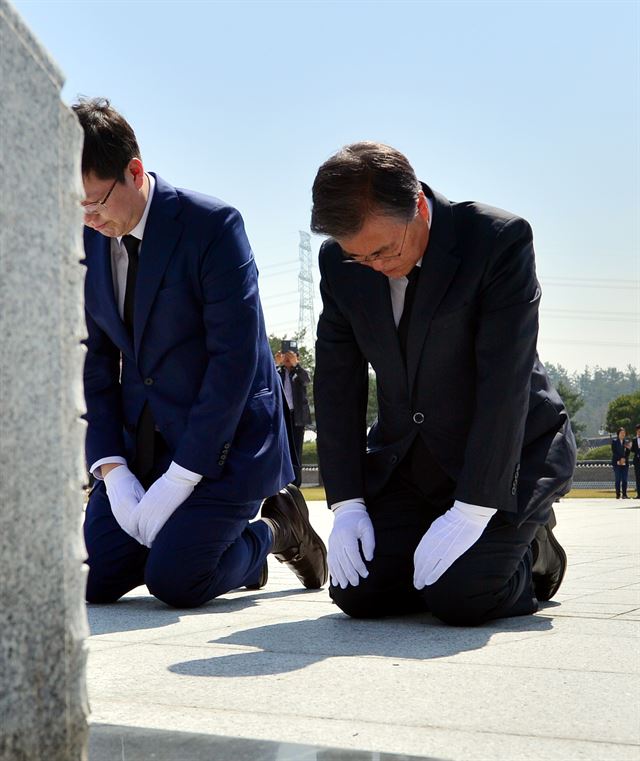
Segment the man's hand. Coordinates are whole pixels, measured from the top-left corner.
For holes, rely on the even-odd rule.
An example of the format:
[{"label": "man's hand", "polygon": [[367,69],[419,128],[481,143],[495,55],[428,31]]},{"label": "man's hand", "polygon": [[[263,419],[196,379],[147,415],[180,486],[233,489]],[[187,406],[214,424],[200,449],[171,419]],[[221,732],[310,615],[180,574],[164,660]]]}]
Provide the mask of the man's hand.
[{"label": "man's hand", "polygon": [[141,544],[150,547],[161,529],[175,511],[191,494],[202,478],[202,476],[186,469],[176,463],[172,462],[168,470],[150,486],[139,505],[138,526]]},{"label": "man's hand", "polygon": [[294,351],[288,351],[285,355],[285,363],[287,367],[295,368],[299,362],[298,357]]},{"label": "man's hand", "polygon": [[472,505],[457,501],[449,510],[433,522],[421,540],[414,554],[414,587],[419,590],[436,582],[445,571],[466,551],[478,540],[492,517],[496,513],[495,509]]},{"label": "man's hand", "polygon": [[[335,516],[333,528],[329,538],[328,551],[328,564],[332,584],[338,585],[344,590],[348,585],[357,586],[361,577],[366,578],[369,574],[362,557],[368,561],[372,560],[375,546],[374,528],[364,505],[358,502],[351,502],[338,507],[334,512]],[[362,556],[358,545],[358,539],[362,546]]]},{"label": "man's hand", "polygon": [[276,353],[274,357],[276,365],[282,365],[284,360],[284,356],[282,352],[278,351]]},{"label": "man's hand", "polygon": [[129,468],[123,465],[118,465],[110,468],[105,472],[103,466],[104,481],[112,512],[117,522],[124,531],[139,542],[141,541],[138,530],[138,517],[140,500],[144,497],[145,491],[141,484]]}]

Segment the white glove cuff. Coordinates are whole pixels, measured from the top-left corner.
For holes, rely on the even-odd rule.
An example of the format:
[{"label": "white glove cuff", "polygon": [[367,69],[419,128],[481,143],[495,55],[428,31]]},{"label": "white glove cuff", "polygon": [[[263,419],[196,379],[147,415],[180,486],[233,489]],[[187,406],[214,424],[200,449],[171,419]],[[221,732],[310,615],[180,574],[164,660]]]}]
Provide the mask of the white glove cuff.
[{"label": "white glove cuff", "polygon": [[456,500],[452,508],[451,509],[466,519],[482,525],[486,525],[490,519],[497,511],[496,509],[482,506],[475,505]]},{"label": "white glove cuff", "polygon": [[367,512],[365,504],[363,500],[358,499],[356,500],[347,500],[333,505],[331,509],[335,516],[343,515],[347,513],[365,513]]},{"label": "white glove cuff", "polygon": [[189,470],[172,461],[168,469],[164,475],[170,481],[176,484],[195,486],[201,481],[203,477],[202,475]]},{"label": "white glove cuff", "polygon": [[105,486],[110,490],[126,479],[133,475],[126,465],[119,465],[116,467],[111,469],[104,477]]}]

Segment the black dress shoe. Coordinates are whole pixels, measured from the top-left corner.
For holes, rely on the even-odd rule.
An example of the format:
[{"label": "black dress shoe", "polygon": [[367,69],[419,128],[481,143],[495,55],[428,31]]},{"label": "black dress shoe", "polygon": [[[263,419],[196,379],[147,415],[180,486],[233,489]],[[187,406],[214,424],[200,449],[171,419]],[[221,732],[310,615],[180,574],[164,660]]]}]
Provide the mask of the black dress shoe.
[{"label": "black dress shoe", "polygon": [[567,565],[566,553],[554,535],[552,529],[556,524],[555,514],[552,510],[549,522],[545,525],[538,528],[532,544],[533,563],[532,570],[533,583],[536,597],[540,601],[550,600],[557,592],[563,579]]},{"label": "black dress shoe", "polygon": [[263,588],[267,584],[268,578],[268,564],[266,559],[261,570],[260,575],[257,582],[253,584],[248,584],[244,586],[248,590],[255,591]]},{"label": "black dress shoe", "polygon": [[270,527],[274,538],[272,552],[279,561],[288,565],[307,589],[318,589],[325,584],[328,576],[327,555],[325,545],[310,524],[308,508],[301,493],[294,485],[290,484],[278,493],[266,499],[262,505],[261,516]]}]

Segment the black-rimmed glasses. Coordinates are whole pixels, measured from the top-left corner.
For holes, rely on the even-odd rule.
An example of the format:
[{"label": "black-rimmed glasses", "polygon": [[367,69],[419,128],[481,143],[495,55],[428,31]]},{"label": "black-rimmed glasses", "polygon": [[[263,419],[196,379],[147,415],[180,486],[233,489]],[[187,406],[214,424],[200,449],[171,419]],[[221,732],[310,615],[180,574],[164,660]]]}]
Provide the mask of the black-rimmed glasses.
[{"label": "black-rimmed glasses", "polygon": [[105,196],[101,201],[91,203],[84,205],[81,204],[81,208],[84,215],[92,215],[97,213],[106,207],[106,204],[114,188],[118,181],[116,178]]},{"label": "black-rimmed glasses", "polygon": [[400,248],[398,253],[390,255],[383,255],[379,253],[375,253],[361,257],[349,256],[345,254],[343,259],[343,263],[348,264],[354,263],[361,264],[367,264],[378,261],[381,261],[398,258],[402,255],[409,222],[407,222],[405,228]]}]

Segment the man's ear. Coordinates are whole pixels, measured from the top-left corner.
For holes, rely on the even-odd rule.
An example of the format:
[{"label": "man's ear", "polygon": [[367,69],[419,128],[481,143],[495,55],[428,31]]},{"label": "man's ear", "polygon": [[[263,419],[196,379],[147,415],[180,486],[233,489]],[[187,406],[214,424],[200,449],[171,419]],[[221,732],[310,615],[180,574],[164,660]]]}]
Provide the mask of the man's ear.
[{"label": "man's ear", "polygon": [[126,170],[131,176],[133,179],[134,184],[137,190],[140,190],[143,186],[145,174],[142,162],[139,158],[132,158],[129,163]]},{"label": "man's ear", "polygon": [[429,220],[429,208],[426,197],[422,189],[419,193],[417,206],[418,210],[418,215],[423,219],[428,222]]}]

